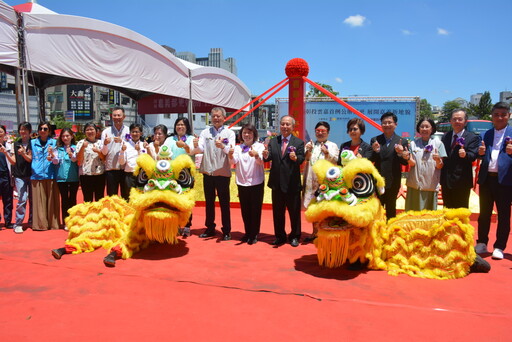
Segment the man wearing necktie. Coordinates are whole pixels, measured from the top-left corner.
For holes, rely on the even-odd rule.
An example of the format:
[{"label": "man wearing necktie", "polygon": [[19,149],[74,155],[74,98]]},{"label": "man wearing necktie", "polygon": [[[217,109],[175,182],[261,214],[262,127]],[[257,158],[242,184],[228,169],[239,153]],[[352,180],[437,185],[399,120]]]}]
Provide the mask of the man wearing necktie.
[{"label": "man wearing necktie", "polygon": [[481,141],[480,137],[472,132],[465,130],[467,119],[467,113],[462,109],[455,109],[452,113],[450,119],[452,130],[444,134],[442,141],[447,152],[447,156],[443,161],[444,166],[441,172],[441,178],[440,182],[442,189],[443,206],[447,208],[469,208],[469,203],[470,191],[473,185],[473,174],[472,163],[478,156],[478,149]]},{"label": "man wearing necktie", "polygon": [[493,246],[492,258],[500,260],[504,258],[504,251],[507,245],[510,231],[512,196],[512,127],[507,125],[511,115],[509,103],[499,102],[493,106],[491,113],[493,128],[485,132],[478,153],[482,161],[481,168],[478,176],[480,212],[478,220],[478,237],[475,252],[482,255],[488,252],[487,248],[493,208],[496,204],[497,216],[496,240]]},{"label": "man wearing necktie", "polygon": [[[290,244],[294,247],[298,246],[301,233],[301,209],[300,196],[302,187],[301,182],[300,166],[305,159],[304,146],[304,142],[291,134],[295,126],[295,121],[293,117],[289,116],[284,116],[280,122],[280,129],[281,135],[269,141],[268,149],[263,150],[263,157],[266,162],[272,161],[269,178],[268,185],[272,190],[272,201],[274,230],[276,239],[272,244],[278,246],[284,244],[288,240]],[[287,208],[291,224],[291,231],[287,238],[285,230],[285,214]]]}]

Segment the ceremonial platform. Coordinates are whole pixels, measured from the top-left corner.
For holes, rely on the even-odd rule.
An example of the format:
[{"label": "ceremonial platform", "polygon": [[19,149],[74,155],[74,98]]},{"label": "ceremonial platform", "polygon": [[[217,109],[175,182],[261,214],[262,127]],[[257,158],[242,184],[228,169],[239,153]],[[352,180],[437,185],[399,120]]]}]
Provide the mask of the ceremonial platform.
[{"label": "ceremonial platform", "polygon": [[[378,341],[475,341],[479,340],[506,341],[511,333],[512,305],[508,279],[511,275],[512,255],[505,252],[505,260],[497,261],[485,256],[492,268],[489,274],[472,274],[457,280],[427,280],[402,275],[394,278],[383,271],[338,269],[328,269],[318,266],[315,245],[302,243],[296,249],[287,244],[277,248],[270,245],[273,240],[272,210],[264,209],[262,217],[262,232],[258,244],[250,245],[238,242],[243,233],[243,225],[239,208],[232,208],[233,241],[220,241],[220,231],[216,238],[200,239],[204,221],[204,209],[200,202],[193,212],[192,236],[182,239],[177,246],[154,244],[127,260],[118,260],[115,268],[106,268],[102,261],[108,252],[103,250],[77,255],[65,255],[60,261],[52,258],[51,249],[63,246],[68,233],[62,230],[38,232],[27,229],[24,234],[14,234],[12,230],[0,230],[0,341],[140,341],[163,340],[200,341],[319,341],[325,340]],[[303,219],[303,237],[309,235],[312,226]],[[491,242],[495,233],[493,224]]]}]

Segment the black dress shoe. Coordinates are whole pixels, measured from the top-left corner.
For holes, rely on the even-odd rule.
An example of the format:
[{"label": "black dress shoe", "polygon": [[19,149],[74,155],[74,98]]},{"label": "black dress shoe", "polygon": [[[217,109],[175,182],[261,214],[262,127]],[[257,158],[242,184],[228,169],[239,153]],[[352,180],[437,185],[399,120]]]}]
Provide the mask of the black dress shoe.
[{"label": "black dress shoe", "polygon": [[215,236],[215,232],[212,232],[206,231],[198,236],[201,238],[206,238]]},{"label": "black dress shoe", "polygon": [[58,249],[54,249],[51,251],[54,258],[59,260],[65,253],[66,255],[66,249],[64,248],[60,248]]},{"label": "black dress shoe", "polygon": [[240,241],[243,242],[248,242],[249,240],[248,236],[246,235],[244,235],[241,239]]},{"label": "black dress shoe", "polygon": [[475,262],[471,265],[470,270],[471,273],[487,273],[489,272],[491,268],[490,264],[479,255],[477,253],[476,257]]},{"label": "black dress shoe", "polygon": [[103,261],[105,265],[106,266],[111,267],[115,267],[117,253],[114,251],[113,251],[107,255],[104,259]]},{"label": "black dress shoe", "polygon": [[299,242],[297,238],[293,238],[290,242],[290,245],[293,247],[297,247],[299,244]]},{"label": "black dress shoe", "polygon": [[280,239],[278,239],[274,240],[271,244],[271,245],[278,246],[282,245],[286,242],[285,241]]},{"label": "black dress shoe", "polygon": [[257,238],[253,238],[255,239],[250,239],[247,241],[248,245],[252,245],[257,243],[258,239],[257,241]]},{"label": "black dress shoe", "polygon": [[6,229],[13,229],[14,227],[15,226],[11,223],[7,224],[5,226]]},{"label": "black dress shoe", "polygon": [[231,240],[231,235],[229,234],[224,234],[222,239],[223,241],[227,241]]}]

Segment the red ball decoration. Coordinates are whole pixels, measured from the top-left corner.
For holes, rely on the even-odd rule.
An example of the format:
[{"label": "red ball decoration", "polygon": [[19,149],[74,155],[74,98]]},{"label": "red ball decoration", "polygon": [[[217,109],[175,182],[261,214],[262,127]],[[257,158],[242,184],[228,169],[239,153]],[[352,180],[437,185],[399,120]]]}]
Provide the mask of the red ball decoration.
[{"label": "red ball decoration", "polygon": [[285,72],[288,77],[304,77],[308,75],[309,71],[309,66],[307,62],[303,59],[299,58],[292,58],[287,64],[285,68]]}]

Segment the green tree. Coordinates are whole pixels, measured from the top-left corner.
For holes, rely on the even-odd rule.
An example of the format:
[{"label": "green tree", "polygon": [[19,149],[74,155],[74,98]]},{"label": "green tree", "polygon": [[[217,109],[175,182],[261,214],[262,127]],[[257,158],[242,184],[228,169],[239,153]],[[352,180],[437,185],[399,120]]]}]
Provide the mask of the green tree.
[{"label": "green tree", "polygon": [[491,98],[490,93],[489,91],[485,91],[480,99],[479,103],[476,105],[470,104],[468,110],[468,115],[477,117],[479,119],[486,120],[490,120],[491,118],[490,114],[493,106]]},{"label": "green tree", "polygon": [[448,122],[450,118],[450,116],[453,110],[459,108],[463,109],[459,102],[455,101],[451,100],[453,101],[448,101],[444,103],[442,110],[442,114],[443,113],[439,119],[439,122]]},{"label": "green tree", "polygon": [[[316,88],[310,85],[309,87],[309,91],[307,92],[306,97],[327,97],[327,95],[326,95]],[[318,82],[316,82],[317,84],[330,92],[335,96],[338,96],[339,92],[335,91],[331,85],[325,84]]]},{"label": "green tree", "polygon": [[64,116],[61,114],[60,114],[53,117],[52,122],[56,127],[56,129],[71,128],[72,128],[72,123],[66,121]]},{"label": "green tree", "polygon": [[420,104],[420,117],[428,118],[432,118],[433,116],[432,111],[432,107],[430,103],[425,99],[421,99]]}]

